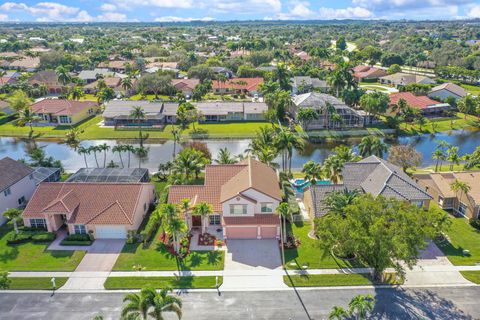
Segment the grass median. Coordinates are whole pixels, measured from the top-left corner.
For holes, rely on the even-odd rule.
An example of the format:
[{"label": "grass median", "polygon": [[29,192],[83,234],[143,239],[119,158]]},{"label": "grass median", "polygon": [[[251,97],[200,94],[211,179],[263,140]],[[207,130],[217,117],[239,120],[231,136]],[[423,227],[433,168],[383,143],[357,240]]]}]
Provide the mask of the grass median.
[{"label": "grass median", "polygon": [[380,282],[374,281],[369,274],[327,274],[305,275],[290,275],[284,276],[284,283],[291,287],[318,287],[341,286],[356,286],[379,285],[398,285],[403,283],[403,281],[396,279],[396,275],[393,273],[388,273],[384,275],[384,280]]},{"label": "grass median", "polygon": [[[9,277],[10,283],[9,290],[51,290],[52,286],[51,277]],[[68,279],[67,277],[56,277],[55,279],[56,285],[56,289],[58,289],[64,285]]]},{"label": "grass median", "polygon": [[[109,277],[104,284],[105,289],[109,290],[130,289],[139,289],[147,287],[157,288],[165,288],[167,287],[175,289],[212,289],[217,288],[216,276],[203,276],[161,277],[142,277],[137,276],[133,277]],[[223,283],[223,277],[219,276],[218,279],[218,287]]]}]

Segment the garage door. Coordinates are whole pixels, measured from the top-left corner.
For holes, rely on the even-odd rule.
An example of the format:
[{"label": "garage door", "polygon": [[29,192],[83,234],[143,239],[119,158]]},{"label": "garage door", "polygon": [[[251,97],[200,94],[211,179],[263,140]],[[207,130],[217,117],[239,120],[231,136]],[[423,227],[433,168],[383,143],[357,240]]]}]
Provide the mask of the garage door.
[{"label": "garage door", "polygon": [[257,239],[257,227],[226,227],[227,240],[228,239]]},{"label": "garage door", "polygon": [[277,234],[277,227],[275,226],[273,227],[261,227],[261,235],[262,239],[269,239],[276,238]]},{"label": "garage door", "polygon": [[126,230],[124,226],[97,226],[96,229],[96,238],[99,239],[125,239],[127,235]]}]

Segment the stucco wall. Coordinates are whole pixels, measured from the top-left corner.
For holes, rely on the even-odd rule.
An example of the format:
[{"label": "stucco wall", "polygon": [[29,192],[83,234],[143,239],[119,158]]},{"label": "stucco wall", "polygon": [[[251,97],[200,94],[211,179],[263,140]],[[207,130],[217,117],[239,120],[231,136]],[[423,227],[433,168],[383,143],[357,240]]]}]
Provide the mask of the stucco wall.
[{"label": "stucco wall", "polygon": [[3,217],[3,213],[6,209],[11,208],[15,208],[19,207],[18,201],[23,195],[28,203],[36,188],[35,180],[30,178],[30,175],[28,175],[10,187],[11,194],[6,197],[3,191],[0,194],[0,225],[6,223],[6,218]]}]

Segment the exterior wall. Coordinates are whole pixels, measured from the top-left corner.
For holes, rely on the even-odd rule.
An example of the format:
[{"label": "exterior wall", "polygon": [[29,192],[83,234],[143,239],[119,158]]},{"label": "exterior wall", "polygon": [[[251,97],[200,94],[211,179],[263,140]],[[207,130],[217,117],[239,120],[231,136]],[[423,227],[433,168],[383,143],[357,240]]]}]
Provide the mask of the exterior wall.
[{"label": "exterior wall", "polygon": [[437,98],[442,100],[443,101],[448,97],[452,96],[453,97],[456,99],[458,99],[462,98],[449,91],[444,89],[433,92],[433,93],[427,95],[432,98]]},{"label": "exterior wall", "polygon": [[254,206],[254,213],[259,214],[261,214],[261,204],[264,203],[273,203],[273,209],[272,213],[276,212],[276,208],[278,207],[279,203],[279,201],[264,194],[253,189],[249,189],[242,193],[244,194],[250,198],[257,200],[257,202]]},{"label": "exterior wall", "polygon": [[305,207],[306,210],[311,220],[312,218],[312,221],[315,217],[315,212],[313,204],[313,200],[312,197],[311,192],[308,188],[307,190],[304,190],[303,196],[303,200]]},{"label": "exterior wall", "polygon": [[[236,217],[241,216],[239,217],[246,216],[254,216],[254,205],[251,201],[239,196],[237,196],[223,203],[222,206],[223,216],[228,217]],[[233,205],[231,204],[246,205],[247,205],[247,213],[244,215],[231,215],[230,212],[230,205]]]},{"label": "exterior wall", "polygon": [[[223,203],[222,206],[223,215],[226,217],[231,216],[237,217],[248,216],[252,216],[255,214],[261,214],[261,203],[273,203],[273,212],[275,212],[279,204],[279,201],[261,193],[253,189],[249,189],[242,193],[249,198],[253,199],[257,201],[257,204],[241,196],[235,197]],[[243,215],[230,215],[230,204],[247,204],[247,214]]]},{"label": "exterior wall", "polygon": [[33,194],[36,188],[35,180],[28,175],[10,187],[11,194],[6,197],[3,191],[0,194],[0,225],[6,223],[6,218],[3,217],[3,213],[6,209],[11,208],[17,208],[20,206],[18,200],[23,196],[28,203]]}]

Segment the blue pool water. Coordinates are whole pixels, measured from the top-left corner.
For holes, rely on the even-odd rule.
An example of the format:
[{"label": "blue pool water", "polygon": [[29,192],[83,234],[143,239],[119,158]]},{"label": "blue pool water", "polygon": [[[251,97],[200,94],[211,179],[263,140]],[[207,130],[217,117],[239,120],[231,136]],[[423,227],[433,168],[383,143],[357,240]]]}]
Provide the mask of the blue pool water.
[{"label": "blue pool water", "polygon": [[[310,183],[309,181],[305,181],[305,179],[295,179],[294,184],[293,186],[298,193],[303,193],[304,189],[310,185]],[[316,182],[316,185],[329,185],[332,183],[328,180],[321,180]]]}]

